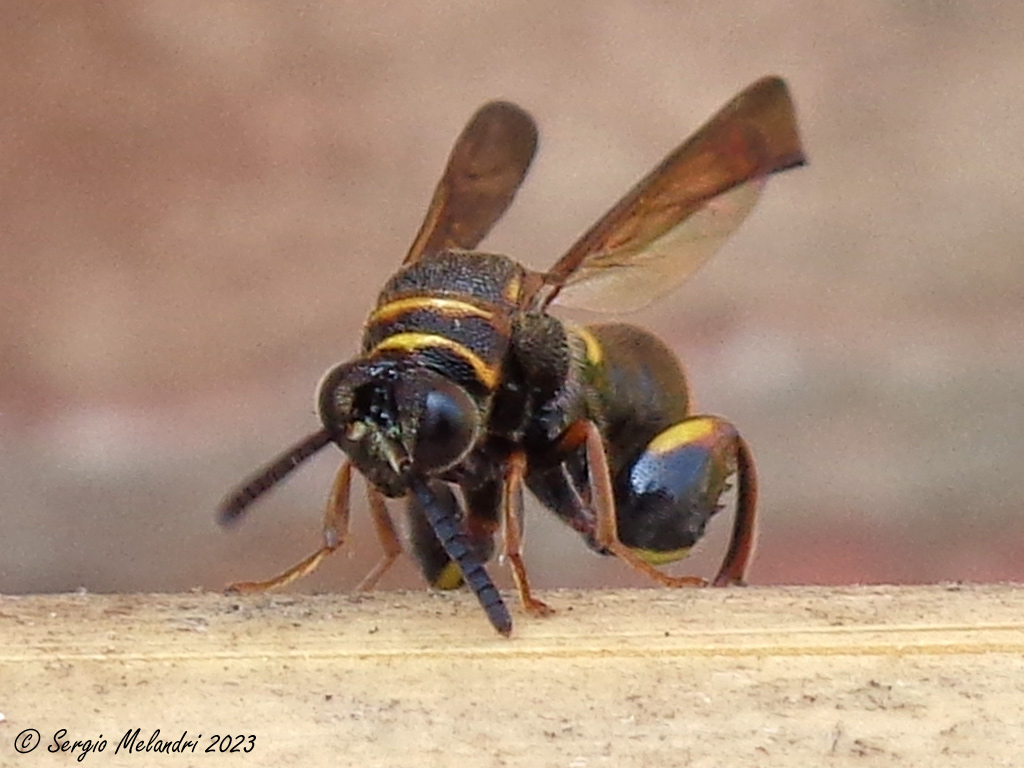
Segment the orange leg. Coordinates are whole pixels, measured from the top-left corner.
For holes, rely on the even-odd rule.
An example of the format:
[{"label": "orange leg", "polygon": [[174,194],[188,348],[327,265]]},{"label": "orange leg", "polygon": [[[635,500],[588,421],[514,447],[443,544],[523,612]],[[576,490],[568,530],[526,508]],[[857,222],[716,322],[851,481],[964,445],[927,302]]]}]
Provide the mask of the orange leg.
[{"label": "orange leg", "polygon": [[337,472],[325,510],[323,529],[323,545],[316,551],[298,563],[274,577],[261,581],[239,582],[228,585],[227,591],[238,593],[255,593],[283,587],[312,573],[326,557],[341,547],[347,537],[349,529],[349,503],[351,479],[351,463],[345,460]]},{"label": "orange leg", "polygon": [[510,455],[506,468],[504,483],[502,508],[503,528],[503,556],[510,564],[521,602],[525,610],[532,615],[543,616],[553,613],[553,609],[532,595],[522,555],[522,484],[526,461],[524,454],[517,452]]},{"label": "orange leg", "polygon": [[387,507],[383,495],[372,485],[367,484],[367,495],[372,519],[376,534],[383,550],[382,556],[378,562],[356,587],[356,591],[365,591],[372,590],[380,579],[390,568],[398,557],[403,553],[403,547]]},{"label": "orange leg", "polygon": [[596,425],[588,421],[586,425],[586,452],[593,510],[595,515],[595,541],[602,548],[616,555],[634,569],[661,584],[670,587],[706,586],[708,582],[704,578],[690,576],[676,577],[664,573],[643,559],[620,541],[617,530],[616,507],[607,459],[602,439]]},{"label": "orange leg", "polygon": [[741,585],[745,584],[745,575],[754,550],[757,488],[757,476],[750,450],[746,442],[737,436],[737,472],[738,476],[737,497],[732,535],[727,553],[713,582],[716,587],[722,586]]}]

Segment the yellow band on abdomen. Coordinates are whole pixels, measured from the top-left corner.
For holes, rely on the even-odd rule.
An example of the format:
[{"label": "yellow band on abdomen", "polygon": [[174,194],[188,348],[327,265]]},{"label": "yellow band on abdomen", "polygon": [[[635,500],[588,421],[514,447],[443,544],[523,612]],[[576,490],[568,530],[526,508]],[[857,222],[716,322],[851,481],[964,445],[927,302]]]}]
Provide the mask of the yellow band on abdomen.
[{"label": "yellow band on abdomen", "polygon": [[708,418],[692,418],[683,421],[665,430],[656,436],[648,445],[648,451],[659,455],[667,453],[682,445],[706,441],[715,436],[717,426],[715,420]]},{"label": "yellow band on abdomen", "polygon": [[660,551],[636,548],[631,548],[634,553],[643,560],[652,565],[658,566],[674,562],[688,556],[691,549],[690,547],[685,547],[672,550]]},{"label": "yellow band on abdomen", "polygon": [[463,583],[463,577],[460,569],[454,561],[450,561],[435,579],[432,585],[435,589],[444,590],[452,590],[461,587]]}]

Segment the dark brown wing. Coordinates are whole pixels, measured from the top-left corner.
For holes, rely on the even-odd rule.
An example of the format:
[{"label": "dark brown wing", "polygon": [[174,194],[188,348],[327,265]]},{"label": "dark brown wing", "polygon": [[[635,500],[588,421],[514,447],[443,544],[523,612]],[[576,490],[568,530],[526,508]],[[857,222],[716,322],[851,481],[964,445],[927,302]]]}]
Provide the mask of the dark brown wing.
[{"label": "dark brown wing", "polygon": [[455,142],[444,173],[435,191],[425,219],[405,259],[406,264],[446,248],[474,249],[505,211],[526,174],[537,147],[537,129],[531,116],[518,106],[507,102],[496,101],[486,104],[476,112]]},{"label": "dark brown wing", "polygon": [[544,283],[551,288],[539,299],[542,306],[557,298],[560,305],[612,311],[635,310],[668,293],[707,260],[752,209],[767,175],[806,163],[797,131],[793,104],[783,79],[770,76],[754,83],[731,101],[639,183],[570,248],[568,252],[544,275]]}]

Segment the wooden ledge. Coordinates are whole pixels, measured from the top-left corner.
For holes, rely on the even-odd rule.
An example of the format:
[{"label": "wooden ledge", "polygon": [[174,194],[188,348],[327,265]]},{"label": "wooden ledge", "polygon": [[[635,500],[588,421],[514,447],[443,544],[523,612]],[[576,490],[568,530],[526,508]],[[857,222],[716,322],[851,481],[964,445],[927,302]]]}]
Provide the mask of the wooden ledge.
[{"label": "wooden ledge", "polygon": [[[106,748],[82,761],[101,765],[197,765],[215,757],[204,753],[214,736],[254,736],[252,751],[233,755],[238,765],[450,766],[457,760],[468,765],[578,766],[789,765],[892,763],[911,765],[1024,764],[1024,588],[1004,585],[950,587],[755,588],[722,590],[558,591],[543,596],[559,613],[545,620],[517,613],[513,638],[498,637],[469,594],[381,593],[359,596],[88,595],[0,596],[0,765],[56,758],[44,751],[62,727],[70,740],[107,740]],[[193,753],[139,755],[115,750],[125,733],[139,727],[142,746],[160,728],[152,744],[199,738]],[[29,727],[40,731],[39,754],[18,755],[14,739]]]}]

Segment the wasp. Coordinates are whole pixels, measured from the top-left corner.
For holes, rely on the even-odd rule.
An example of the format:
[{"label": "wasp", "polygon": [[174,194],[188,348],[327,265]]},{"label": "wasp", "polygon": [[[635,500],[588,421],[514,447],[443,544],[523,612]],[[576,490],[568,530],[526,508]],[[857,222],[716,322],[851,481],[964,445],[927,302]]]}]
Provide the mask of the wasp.
[{"label": "wasp", "polygon": [[556,304],[617,313],[638,309],[667,294],[710,257],[752,209],[769,175],[806,163],[785,81],[767,76],[741,92],[631,190],[545,273],[529,269],[507,256],[475,250],[512,201],[534,157],[538,135],[532,116],[514,104],[496,100],[479,109],[458,137],[418,233],[398,271],[387,281],[364,326],[360,353],[326,372],[316,393],[320,426],[229,494],[218,509],[221,522],[230,523],[307,459],[333,442],[345,455],[326,502],[322,547],[271,580],[233,584],[235,591],[256,591],[282,586],[310,573],[347,539],[352,471],[365,478],[369,509],[384,554],[359,586],[370,589],[404,549],[385,499],[405,499],[407,544],[431,586],[446,589],[469,585],[498,633],[510,635],[512,619],[486,568],[499,534],[524,610],[539,616],[552,610],[532,594],[522,556],[524,486],[598,553],[615,556],[655,581],[671,587],[708,584],[699,577],[667,575],[658,566],[683,558],[704,533],[731,481],[736,485],[732,537],[713,585],[742,584],[753,551],[757,484],[752,452],[733,424],[717,416],[692,413],[686,377],[674,353],[652,333],[624,323],[575,325],[547,313]]}]

